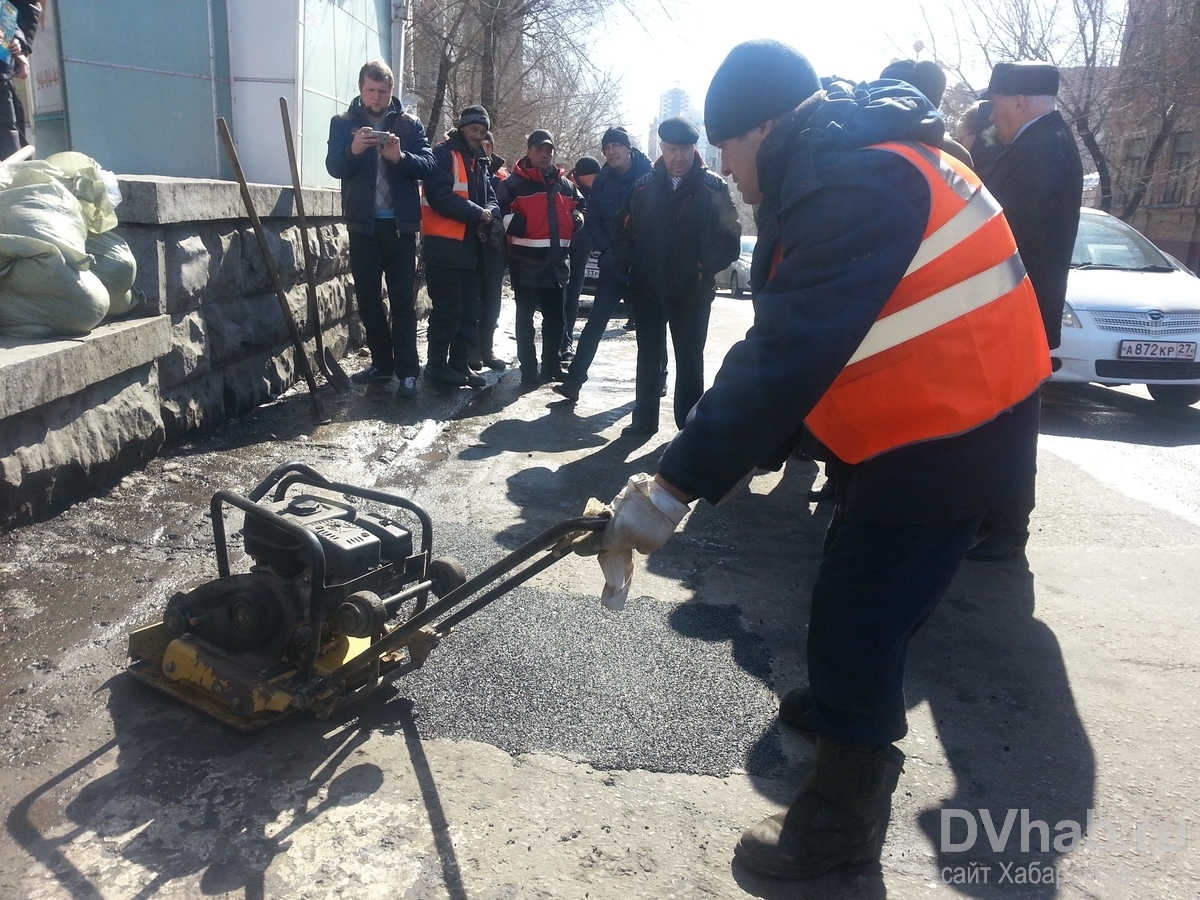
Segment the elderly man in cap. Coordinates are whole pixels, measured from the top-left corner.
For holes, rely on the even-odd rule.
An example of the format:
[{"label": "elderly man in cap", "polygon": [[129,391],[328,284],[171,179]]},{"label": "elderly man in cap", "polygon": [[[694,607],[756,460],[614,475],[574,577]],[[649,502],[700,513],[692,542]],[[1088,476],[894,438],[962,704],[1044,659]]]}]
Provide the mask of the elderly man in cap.
[{"label": "elderly man in cap", "polygon": [[765,39],[737,45],[718,68],[704,102],[707,131],[747,203],[758,205],[759,234],[751,270],[755,320],[660,458],[656,476],[634,475],[614,500],[612,521],[578,549],[600,553],[610,606],[627,588],[633,550],[650,553],[665,543],[697,497],[715,504],[732,493],[761,460],[801,439],[836,472],[837,497],[812,595],[807,640],[808,685],[784,695],[779,719],[816,735],[815,763],[792,807],[745,831],[734,852],[743,866],[782,879],[809,879],[837,866],[878,861],[904,756],[894,744],[908,731],[903,687],[907,645],[943,596],[988,506],[1032,477],[1036,452],[1037,388],[1051,368],[1037,303],[1002,213],[970,169],[940,150],[945,126],[927,98],[903,82],[822,86],[808,60],[789,45]]},{"label": "elderly man in cap", "polygon": [[[537,129],[527,137],[527,155],[516,163],[513,174],[498,186],[497,197],[505,217],[510,267],[516,306],[515,329],[522,384],[528,387],[563,380],[562,359],[564,291],[570,276],[568,253],[573,234],[583,227],[582,196],[561,167],[554,163],[554,140],[548,131]],[[542,314],[542,357],[539,365],[535,339],[534,314],[540,307]]]},{"label": "elderly man in cap", "polygon": [[[984,181],[987,187],[1003,208],[1037,297],[1050,350],[1059,347],[1069,268],[1078,225],[1082,193],[1082,165],[1076,143],[1062,115],[1055,109],[1060,77],[1056,66],[1038,62],[998,63],[993,70],[985,98],[991,105],[990,117],[999,141],[1006,149]],[[1002,560],[1022,553],[1029,536],[1029,519],[1035,504],[1034,478],[988,512],[981,527],[984,537],[966,553],[969,559],[984,561]]]},{"label": "elderly man in cap", "polygon": [[433,148],[435,168],[423,184],[423,252],[426,282],[431,302],[428,324],[428,353],[424,378],[455,386],[485,387],[485,380],[469,369],[469,357],[476,344],[486,233],[500,216],[490,179],[483,146],[491,122],[483,106],[470,106],[461,111],[457,127],[448,133],[447,138]]},{"label": "elderly man in cap", "polygon": [[619,125],[607,128],[602,138],[602,149],[606,162],[595,179],[587,203],[587,229],[595,250],[599,251],[599,275],[592,307],[579,339],[565,382],[554,386],[554,391],[572,401],[577,400],[610,318],[626,295],[629,280],[613,268],[611,245],[616,216],[637,180],[651,173],[651,163],[641,151],[632,147],[628,131]]},{"label": "elderly man in cap", "polygon": [[631,422],[623,434],[646,436],[658,431],[660,398],[662,394],[667,330],[669,324],[676,365],[674,412],[676,426],[682,428],[688,413],[704,391],[703,356],[717,274],[739,256],[741,229],[726,182],[707,168],[695,147],[700,135],[694,124],[680,115],[663,120],[658,129],[662,155],[654,164],[652,174],[639,180],[617,216],[612,246],[615,271],[629,278],[629,293],[637,323],[636,397]]}]

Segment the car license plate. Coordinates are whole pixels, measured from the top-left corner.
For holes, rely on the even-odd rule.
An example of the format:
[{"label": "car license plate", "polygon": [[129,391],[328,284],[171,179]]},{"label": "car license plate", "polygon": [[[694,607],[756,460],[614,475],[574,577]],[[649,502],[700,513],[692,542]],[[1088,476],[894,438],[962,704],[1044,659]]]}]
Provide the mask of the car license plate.
[{"label": "car license plate", "polygon": [[598,279],[599,273],[598,265],[590,261],[585,266],[585,277],[589,279]]},{"label": "car license plate", "polygon": [[1122,340],[1119,347],[1119,358],[1138,358],[1180,360],[1196,360],[1197,342],[1150,341]]}]

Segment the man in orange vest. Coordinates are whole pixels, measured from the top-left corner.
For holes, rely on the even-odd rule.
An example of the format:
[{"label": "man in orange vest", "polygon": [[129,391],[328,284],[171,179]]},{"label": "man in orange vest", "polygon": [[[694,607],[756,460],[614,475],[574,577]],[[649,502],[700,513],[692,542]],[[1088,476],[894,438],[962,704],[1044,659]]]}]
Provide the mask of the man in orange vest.
[{"label": "man in orange vest", "polygon": [[886,81],[822,89],[808,60],[788,45],[764,39],[735,46],[713,77],[704,106],[708,135],[747,202],[758,206],[759,236],[751,270],[756,320],[744,339],[730,349],[719,372],[659,461],[657,476],[634,475],[614,501],[612,523],[580,549],[600,553],[607,606],[619,607],[629,586],[633,550],[649,554],[665,543],[697,497],[715,503],[733,492],[761,459],[799,439],[835,473],[835,510],[812,595],[807,650],[809,685],[783,698],[780,719],[817,735],[815,765],[793,807],[745,831],[734,853],[743,866],[778,878],[806,880],[838,866],[878,860],[904,755],[894,744],[907,733],[903,684],[907,644],[937,604],[963,558],[986,508],[1031,477],[1035,464],[1038,384],[1050,373],[1049,356],[1037,304],[1003,213],[969,168],[941,151],[944,123],[926,98],[906,83]]},{"label": "man in orange vest", "polygon": [[476,342],[484,261],[484,246],[493,223],[500,227],[500,215],[482,146],[491,124],[487,111],[481,106],[469,106],[460,113],[457,127],[448,133],[446,140],[433,147],[435,165],[433,174],[424,181],[422,196],[422,246],[426,283],[431,302],[427,331],[428,347],[424,378],[452,385],[482,388],[486,381],[469,368],[469,357]]}]

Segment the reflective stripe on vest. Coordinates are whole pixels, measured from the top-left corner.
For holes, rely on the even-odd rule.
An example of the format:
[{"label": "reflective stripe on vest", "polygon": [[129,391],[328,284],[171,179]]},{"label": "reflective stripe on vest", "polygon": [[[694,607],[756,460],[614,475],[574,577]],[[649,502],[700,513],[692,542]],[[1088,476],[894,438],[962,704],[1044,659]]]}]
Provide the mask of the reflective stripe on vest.
[{"label": "reflective stripe on vest", "polygon": [[806,420],[809,429],[841,459],[854,464],[900,446],[964,433],[990,420],[1027,397],[1051,374],[1049,351],[1036,297],[1001,209],[973,172],[955,159],[924,145],[895,142],[868,147],[901,155],[920,170],[929,184],[931,195],[929,218],[922,242],[903,277],[857,350]]},{"label": "reflective stripe on vest", "polygon": [[[539,239],[509,236],[509,240],[512,245],[539,248],[548,248],[552,246],[552,239],[544,238]],[[571,244],[571,238],[558,238],[558,246],[567,247]]]},{"label": "reflective stripe on vest", "polygon": [[[426,196],[426,189],[424,181],[421,186],[420,196],[422,217],[422,231],[424,235],[448,238],[460,241],[465,240],[467,229],[466,223],[444,216],[433,209],[428,203]],[[451,158],[454,177],[453,192],[464,199],[469,200],[469,188],[465,163],[461,151],[451,151]]]}]

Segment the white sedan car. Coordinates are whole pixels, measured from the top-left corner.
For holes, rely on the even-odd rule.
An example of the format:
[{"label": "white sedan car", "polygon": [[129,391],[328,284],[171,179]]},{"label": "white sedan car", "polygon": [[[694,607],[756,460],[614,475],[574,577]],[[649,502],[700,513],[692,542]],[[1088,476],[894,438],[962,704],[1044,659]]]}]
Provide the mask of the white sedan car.
[{"label": "white sedan car", "polygon": [[718,273],[715,280],[717,288],[730,291],[733,296],[740,297],[749,287],[751,262],[757,238],[753,236],[742,236],[740,255],[728,268]]},{"label": "white sedan car", "polygon": [[1200,363],[1196,359],[1200,340],[1200,279],[1164,253],[1131,226],[1101,211],[1084,208],[1081,213],[1068,282],[1067,301],[1063,314],[1061,346],[1051,352],[1055,370],[1050,380],[1058,382],[1089,382],[1112,385],[1144,383],[1154,400],[1173,406],[1189,406],[1200,401]]}]

